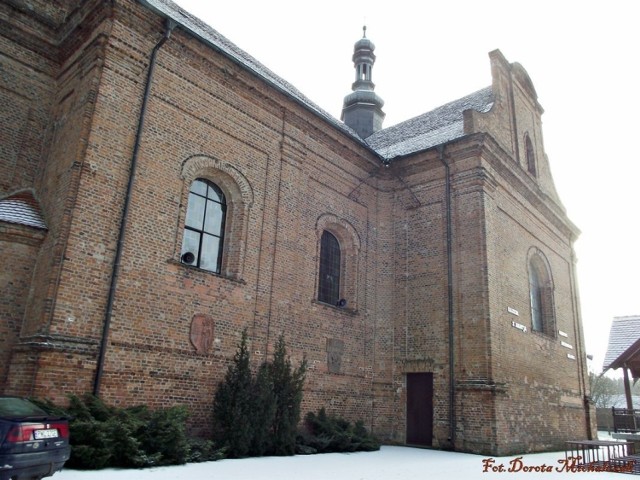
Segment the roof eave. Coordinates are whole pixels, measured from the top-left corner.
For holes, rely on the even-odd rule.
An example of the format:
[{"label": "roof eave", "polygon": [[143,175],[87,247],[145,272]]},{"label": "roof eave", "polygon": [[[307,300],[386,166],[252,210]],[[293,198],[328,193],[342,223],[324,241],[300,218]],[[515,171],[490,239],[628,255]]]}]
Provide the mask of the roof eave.
[{"label": "roof eave", "polygon": [[[606,367],[604,367],[603,371],[610,369],[624,368],[632,360],[640,360],[640,358],[636,359],[633,357],[640,357],[640,338],[639,338]],[[634,375],[635,378],[639,375]]]},{"label": "roof eave", "polygon": [[179,20],[170,16],[165,12],[159,9],[147,0],[136,0],[142,5],[155,13],[161,17],[172,21],[183,30],[211,48],[233,62],[241,68],[249,72],[259,78],[270,86],[284,95],[314,115],[321,118],[332,126],[336,130],[346,135],[351,139],[354,140],[373,154],[384,164],[386,160],[376,151],[369,146],[362,138],[348,130],[345,126],[338,124],[338,121],[321,111],[315,109],[298,97],[272,81],[260,72],[254,69],[218,45],[201,35],[196,31],[190,28]]}]

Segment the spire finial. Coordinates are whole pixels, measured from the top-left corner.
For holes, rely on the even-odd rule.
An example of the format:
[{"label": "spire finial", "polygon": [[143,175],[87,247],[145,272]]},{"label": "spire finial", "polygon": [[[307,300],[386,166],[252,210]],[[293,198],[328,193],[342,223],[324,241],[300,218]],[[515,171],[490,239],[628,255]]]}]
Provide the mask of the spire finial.
[{"label": "spire finial", "polygon": [[366,38],[366,30],[367,28],[365,24],[363,27],[363,38]]}]

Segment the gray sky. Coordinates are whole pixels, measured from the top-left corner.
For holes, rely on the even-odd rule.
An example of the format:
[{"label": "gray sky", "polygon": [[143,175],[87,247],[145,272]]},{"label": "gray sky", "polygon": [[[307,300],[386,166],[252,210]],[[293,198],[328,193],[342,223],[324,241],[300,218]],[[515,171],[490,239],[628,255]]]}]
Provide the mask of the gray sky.
[{"label": "gray sky", "polygon": [[568,0],[525,2],[518,0],[451,0],[435,2],[396,0],[302,2],[286,0],[218,2],[196,0],[176,1],[293,85],[326,111],[339,119],[343,97],[349,93],[354,77],[352,60],[353,45],[362,35],[362,25],[367,24],[367,36],[375,43],[377,60],[372,73],[377,93],[385,100],[385,128],[492,84],[488,53],[499,48],[509,62],[518,62],[529,72],[544,110],[544,143],[559,194],[571,219],[583,232],[576,244],[579,286],[587,352],[595,355],[591,367],[600,372],[613,316],[640,314],[640,253],[637,247],[640,237],[638,182],[640,175],[640,157],[634,144],[640,124],[639,67],[640,29],[637,25],[640,4],[635,0],[584,1]]}]

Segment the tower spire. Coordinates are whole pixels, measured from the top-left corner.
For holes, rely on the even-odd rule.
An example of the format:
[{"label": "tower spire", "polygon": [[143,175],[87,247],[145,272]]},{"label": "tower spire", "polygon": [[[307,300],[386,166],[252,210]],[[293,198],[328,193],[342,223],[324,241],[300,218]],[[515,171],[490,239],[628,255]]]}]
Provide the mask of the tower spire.
[{"label": "tower spire", "polygon": [[355,73],[355,81],[352,85],[352,92],[344,98],[342,113],[341,119],[361,137],[366,138],[382,128],[382,123],[385,115],[382,109],[384,102],[374,91],[375,85],[372,80],[372,70],[376,58],[374,52],[375,46],[366,36],[367,25],[363,25],[363,37],[355,43],[353,58]]}]

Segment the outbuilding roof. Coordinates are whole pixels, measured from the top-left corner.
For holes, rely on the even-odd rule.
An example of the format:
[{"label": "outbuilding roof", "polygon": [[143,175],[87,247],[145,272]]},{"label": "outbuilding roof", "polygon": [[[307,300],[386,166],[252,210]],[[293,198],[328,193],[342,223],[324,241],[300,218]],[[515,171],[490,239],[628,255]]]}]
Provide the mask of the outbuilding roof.
[{"label": "outbuilding roof", "polygon": [[22,191],[13,194],[3,199],[0,199],[0,221],[28,226],[40,229],[48,229],[41,212],[38,202],[30,191]]},{"label": "outbuilding roof", "polygon": [[603,371],[611,368],[616,369],[625,365],[632,367],[632,375],[636,378],[640,377],[640,315],[636,316],[631,316],[615,317],[612,323],[609,338],[609,342],[603,366]]}]

